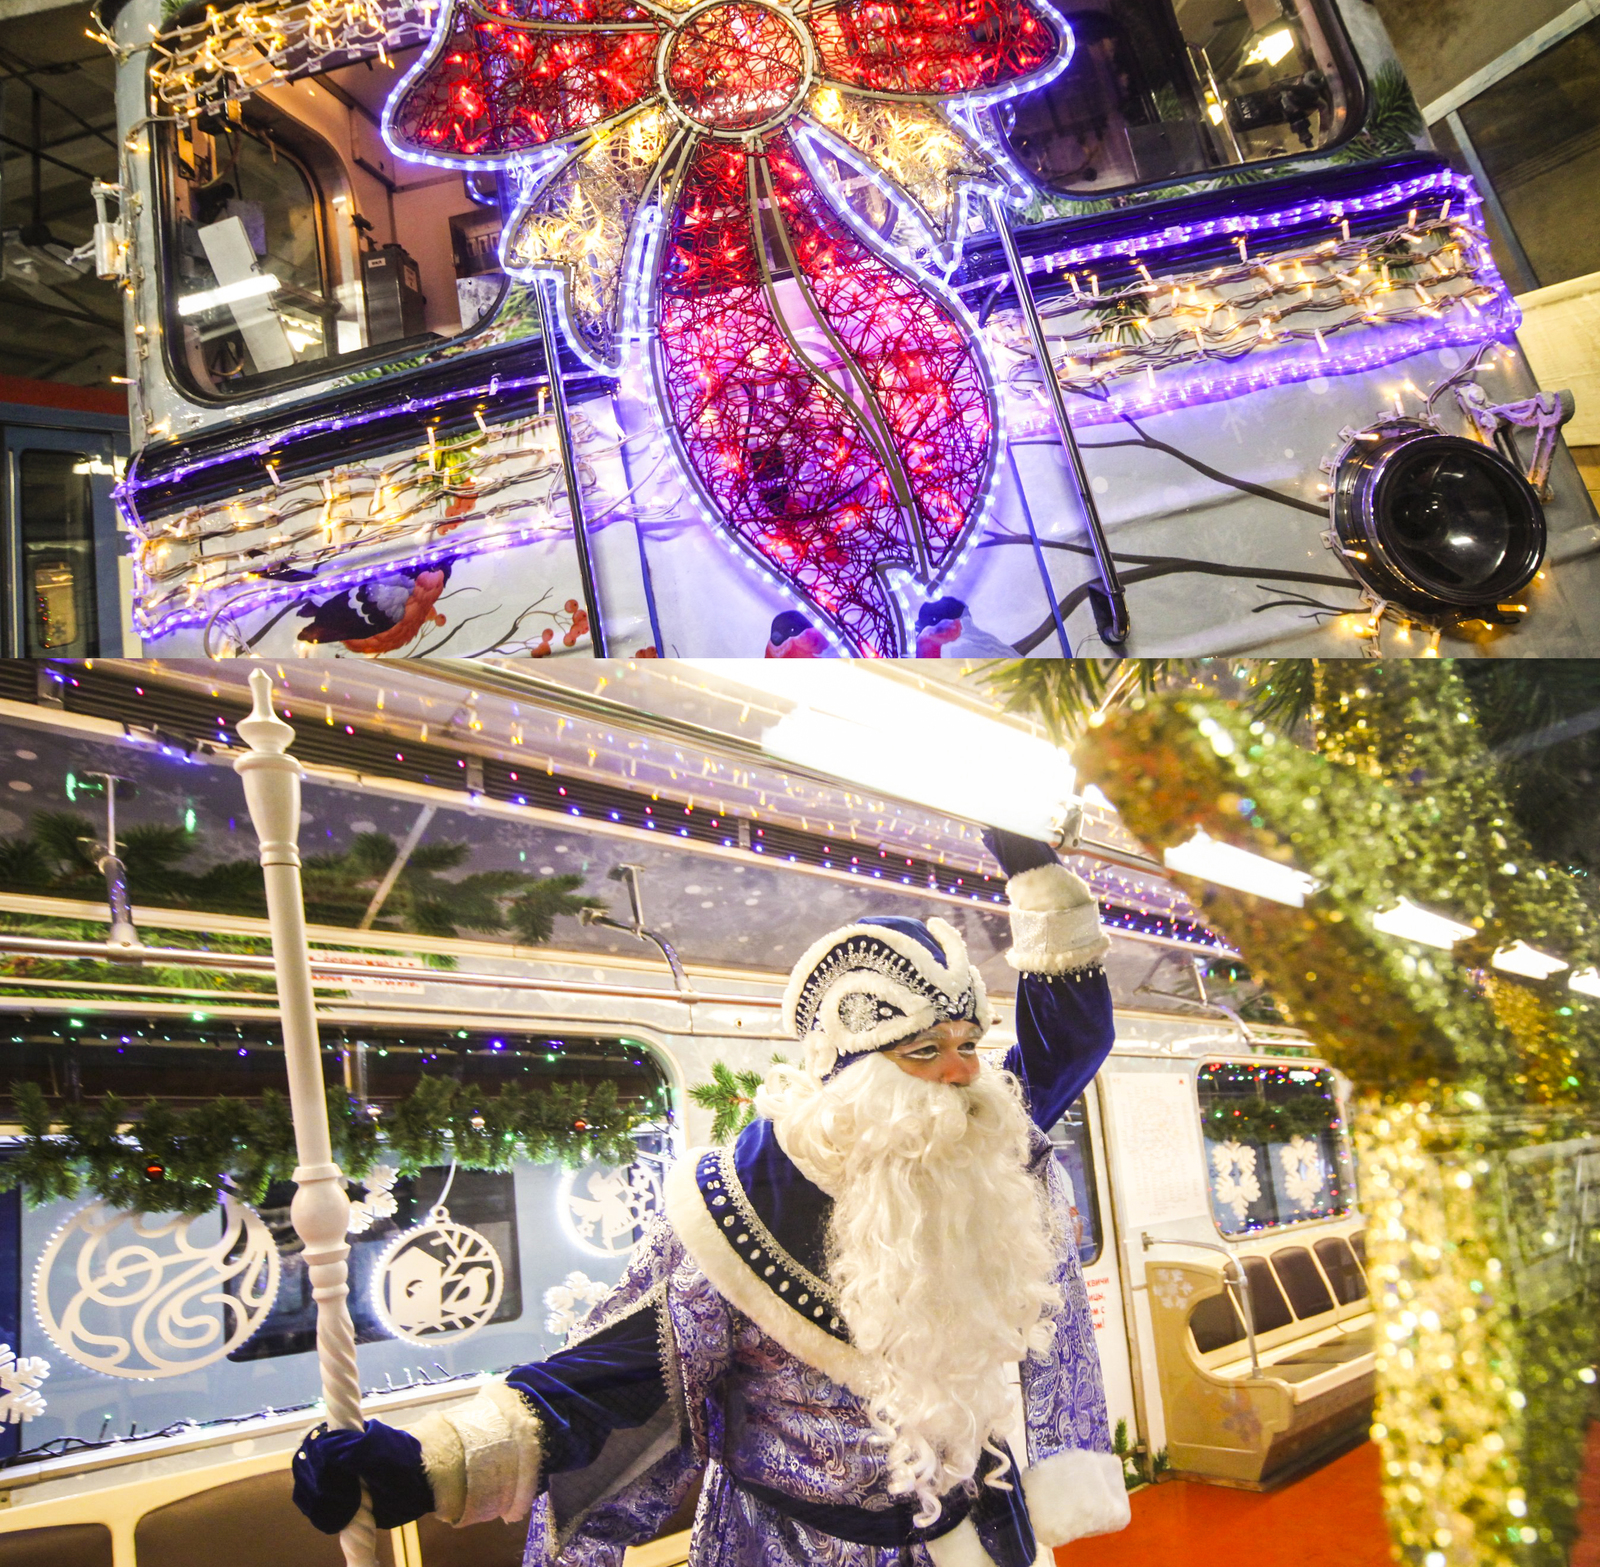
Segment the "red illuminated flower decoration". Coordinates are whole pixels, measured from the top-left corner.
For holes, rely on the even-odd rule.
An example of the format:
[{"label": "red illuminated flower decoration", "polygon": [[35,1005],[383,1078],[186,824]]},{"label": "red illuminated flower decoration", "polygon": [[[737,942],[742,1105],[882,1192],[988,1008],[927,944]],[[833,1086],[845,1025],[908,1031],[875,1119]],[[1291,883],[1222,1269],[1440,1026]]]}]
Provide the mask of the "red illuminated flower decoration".
[{"label": "red illuminated flower decoration", "polygon": [[991,161],[957,114],[1047,79],[1066,61],[1066,26],[1038,0],[710,0],[694,5],[637,0],[452,0],[430,50],[386,106],[385,131],[397,152],[454,166],[521,168],[526,197],[503,242],[503,263],[516,276],[552,271],[563,279],[566,327],[581,354],[601,368],[618,368],[630,277],[641,281],[657,399],[700,499],[740,546],[817,608],[856,651],[892,655],[905,651],[886,573],[901,569],[929,589],[953,564],[990,488],[997,448],[997,409],[988,370],[953,297],[909,258],[918,248],[948,256],[959,242],[963,189],[991,173]]}]

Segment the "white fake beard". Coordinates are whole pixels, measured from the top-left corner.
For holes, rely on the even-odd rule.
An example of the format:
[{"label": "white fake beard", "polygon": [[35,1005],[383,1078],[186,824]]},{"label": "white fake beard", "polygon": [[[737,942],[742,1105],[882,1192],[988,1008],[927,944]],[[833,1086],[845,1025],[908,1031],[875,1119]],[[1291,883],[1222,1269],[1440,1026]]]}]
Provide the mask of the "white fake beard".
[{"label": "white fake beard", "polygon": [[1008,1366],[1050,1342],[1050,1318],[1063,1302],[1054,1280],[1056,1257],[1041,1186],[1026,1170],[1031,1128],[1015,1078],[985,1065],[968,1089],[920,1080],[876,1052],[823,1083],[791,1067],[775,1067],[757,1094],[757,1111],[771,1119],[780,1145],[804,1175],[835,1199],[828,1237],[828,1272],[854,1343],[871,1369],[865,1400],[874,1429],[887,1446],[888,1489],[917,1498],[919,1525],[933,1522],[941,1494],[974,1476],[986,1442],[1012,1415]]}]

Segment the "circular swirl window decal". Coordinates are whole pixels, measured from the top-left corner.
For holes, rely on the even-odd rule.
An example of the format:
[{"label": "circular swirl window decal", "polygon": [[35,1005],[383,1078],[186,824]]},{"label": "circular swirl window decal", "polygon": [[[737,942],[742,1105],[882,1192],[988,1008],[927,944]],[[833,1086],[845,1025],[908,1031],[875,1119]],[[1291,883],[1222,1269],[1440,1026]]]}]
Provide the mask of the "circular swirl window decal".
[{"label": "circular swirl window decal", "polygon": [[216,1214],[155,1214],[114,1209],[97,1199],[76,1212],[47,1242],[34,1277],[34,1304],[51,1342],[75,1362],[106,1375],[134,1379],[173,1377],[213,1364],[247,1341],[268,1316],[279,1289],[280,1267],[277,1245],[259,1215],[250,1206],[224,1195],[219,1235]]}]

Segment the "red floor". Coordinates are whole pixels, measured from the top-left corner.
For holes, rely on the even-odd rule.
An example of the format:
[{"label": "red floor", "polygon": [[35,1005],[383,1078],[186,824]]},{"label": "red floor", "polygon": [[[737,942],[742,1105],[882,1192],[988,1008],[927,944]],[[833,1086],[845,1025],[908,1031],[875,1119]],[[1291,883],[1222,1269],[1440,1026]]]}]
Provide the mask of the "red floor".
[{"label": "red floor", "polygon": [[1056,1551],[1057,1567],[1213,1567],[1221,1560],[1231,1567],[1391,1567],[1391,1549],[1382,1518],[1377,1448],[1369,1442],[1283,1490],[1265,1494],[1176,1480],[1140,1491],[1132,1497],[1132,1524],[1120,1534],[1081,1541]]}]

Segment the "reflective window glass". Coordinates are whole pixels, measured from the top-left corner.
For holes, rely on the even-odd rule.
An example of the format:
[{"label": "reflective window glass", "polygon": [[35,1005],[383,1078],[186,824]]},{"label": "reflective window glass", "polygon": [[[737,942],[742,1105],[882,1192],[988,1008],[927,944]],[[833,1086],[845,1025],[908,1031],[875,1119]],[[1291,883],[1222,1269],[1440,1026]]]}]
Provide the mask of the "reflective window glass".
[{"label": "reflective window glass", "polygon": [[1069,1189],[1075,1235],[1081,1263],[1086,1267],[1099,1257],[1102,1246],[1097,1192],[1085,1097],[1080,1097],[1050,1132],[1056,1160]]},{"label": "reflective window glass", "polygon": [[1214,1062],[1199,1068],[1197,1087],[1215,1221],[1223,1234],[1236,1235],[1347,1213],[1352,1203],[1352,1164],[1334,1073],[1325,1067]]},{"label": "reflective window glass", "polygon": [[1600,206],[1593,194],[1600,186],[1600,19],[1596,19],[1478,95],[1459,110],[1461,120],[1540,287],[1600,271]]},{"label": "reflective window glass", "polygon": [[1352,118],[1349,76],[1334,48],[1339,36],[1316,0],[1093,0],[1064,11],[1076,41],[1070,66],[1051,86],[1001,109],[1012,148],[1028,170],[1050,189],[1081,195],[1157,183],[1220,168],[1271,160],[1328,146],[1343,135]]},{"label": "reflective window glass", "polygon": [[26,629],[26,656],[94,656],[99,652],[94,564],[93,496],[91,486],[92,459],[88,453],[36,449],[22,451],[18,458],[19,531],[22,560],[23,618]]}]

